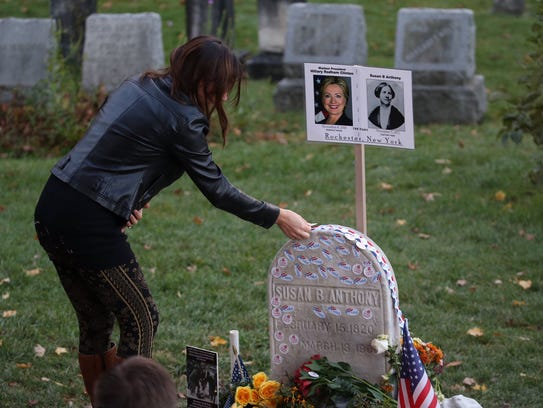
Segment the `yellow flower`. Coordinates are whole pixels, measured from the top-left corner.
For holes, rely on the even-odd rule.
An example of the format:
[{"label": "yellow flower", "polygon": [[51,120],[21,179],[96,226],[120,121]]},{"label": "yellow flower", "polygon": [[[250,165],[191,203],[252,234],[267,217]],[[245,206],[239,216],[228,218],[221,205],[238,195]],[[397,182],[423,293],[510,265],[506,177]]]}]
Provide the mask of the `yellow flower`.
[{"label": "yellow flower", "polygon": [[258,405],[260,400],[259,394],[258,390],[254,389],[250,389],[251,393],[249,403],[252,405]]},{"label": "yellow flower", "polygon": [[276,381],[272,380],[266,380],[261,386],[259,390],[259,393],[262,399],[266,400],[270,400],[276,397],[276,395],[280,387],[280,383]]},{"label": "yellow flower", "polygon": [[267,375],[263,372],[259,372],[252,376],[254,388],[259,389],[262,384],[266,381],[268,380]]},{"label": "yellow flower", "polygon": [[236,388],[235,399],[236,404],[240,405],[240,406],[244,407],[250,402],[251,394],[251,388],[248,386],[239,386]]}]

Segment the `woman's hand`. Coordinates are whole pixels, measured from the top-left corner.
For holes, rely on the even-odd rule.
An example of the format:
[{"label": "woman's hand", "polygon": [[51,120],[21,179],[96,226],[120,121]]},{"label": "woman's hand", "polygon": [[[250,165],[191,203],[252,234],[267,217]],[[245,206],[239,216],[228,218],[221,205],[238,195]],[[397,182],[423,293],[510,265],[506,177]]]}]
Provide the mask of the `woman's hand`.
[{"label": "woman's hand", "polygon": [[133,210],[132,214],[130,215],[129,219],[126,224],[120,231],[124,233],[127,228],[129,229],[133,226],[137,224],[143,217],[143,208],[148,208],[150,207],[150,203],[146,203],[142,209],[137,210]]},{"label": "woman's hand", "polygon": [[308,223],[303,217],[296,213],[290,210],[284,209],[280,209],[279,215],[276,221],[276,223],[282,231],[287,237],[291,239],[298,240],[309,238],[311,231],[312,224]]}]

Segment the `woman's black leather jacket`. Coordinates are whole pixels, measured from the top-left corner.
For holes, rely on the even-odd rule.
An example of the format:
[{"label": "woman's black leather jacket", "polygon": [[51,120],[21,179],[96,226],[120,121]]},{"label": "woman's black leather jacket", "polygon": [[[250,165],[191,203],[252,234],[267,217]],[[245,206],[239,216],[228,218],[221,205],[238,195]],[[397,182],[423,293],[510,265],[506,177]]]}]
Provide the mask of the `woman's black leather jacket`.
[{"label": "woman's black leather jacket", "polygon": [[156,79],[134,77],[123,82],[106,100],[81,141],[51,169],[54,175],[74,188],[126,220],[134,209],[140,209],[161,190],[175,181],[186,172],[204,195],[214,206],[258,225],[268,228],[274,224],[279,214],[279,208],[275,206],[247,195],[231,184],[213,160],[206,139],[209,128],[209,120],[186,98],[186,103],[181,103],[170,97],[171,79],[167,77]]}]

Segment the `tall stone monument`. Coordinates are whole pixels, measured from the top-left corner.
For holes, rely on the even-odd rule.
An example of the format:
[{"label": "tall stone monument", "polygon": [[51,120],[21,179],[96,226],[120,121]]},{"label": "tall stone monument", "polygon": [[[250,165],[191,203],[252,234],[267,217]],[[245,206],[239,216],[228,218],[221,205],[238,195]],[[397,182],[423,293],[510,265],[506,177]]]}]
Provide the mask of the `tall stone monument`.
[{"label": "tall stone monument", "polygon": [[486,90],[483,75],[476,75],[475,50],[475,39],[476,29],[472,10],[460,9],[402,8],[398,13],[396,33],[395,69],[412,70],[414,119],[415,124],[436,123],[447,123],[460,124],[480,122],[487,108]]},{"label": "tall stone monument", "polygon": [[40,81],[47,78],[49,60],[57,46],[55,34],[56,26],[54,19],[38,18],[5,18],[0,20],[0,100],[4,101],[10,99],[13,88],[26,89],[33,87]]},{"label": "tall stone monument", "polygon": [[392,267],[381,249],[369,238],[361,233],[345,227],[336,225],[323,225],[315,228],[308,239],[300,241],[289,241],[278,252],[270,267],[268,288],[271,376],[277,379],[285,379],[313,355],[319,354],[333,361],[345,361],[351,365],[355,373],[374,383],[379,383],[383,374],[389,369],[387,359],[383,354],[377,354],[371,345],[372,340],[382,334],[389,335],[389,344],[399,344],[400,334],[399,323],[402,318],[398,303],[398,291]]},{"label": "tall stone monument", "polygon": [[84,88],[90,90],[103,85],[108,91],[113,89],[128,77],[150,69],[156,69],[165,66],[160,14],[154,13],[126,13],[124,14],[93,14],[87,18],[82,78]]},{"label": "tall stone monument", "polygon": [[303,63],[341,64],[346,65],[364,65],[367,58],[366,25],[362,6],[347,4],[328,4],[294,3],[289,6],[287,12],[287,31],[284,56],[283,60],[285,77],[278,83],[273,96],[275,106],[278,111],[304,110],[304,78]]},{"label": "tall stone monument", "polygon": [[259,21],[258,36],[259,54],[247,61],[247,70],[250,77],[256,79],[269,78],[274,81],[282,79],[284,75],[283,70],[283,57],[285,45],[287,26],[287,10],[289,5],[293,3],[304,3],[306,0],[258,0],[258,11]]},{"label": "tall stone monument", "polygon": [[69,64],[79,73],[81,68],[85,30],[85,22],[87,17],[97,11],[97,0],[50,0],[50,11],[51,15],[56,21],[60,31],[60,47],[62,54]]},{"label": "tall stone monument", "polygon": [[190,39],[200,35],[214,35],[224,40],[233,48],[235,39],[234,31],[235,27],[235,21],[234,0],[216,0],[212,1],[206,0],[186,0],[186,15],[187,37]]}]

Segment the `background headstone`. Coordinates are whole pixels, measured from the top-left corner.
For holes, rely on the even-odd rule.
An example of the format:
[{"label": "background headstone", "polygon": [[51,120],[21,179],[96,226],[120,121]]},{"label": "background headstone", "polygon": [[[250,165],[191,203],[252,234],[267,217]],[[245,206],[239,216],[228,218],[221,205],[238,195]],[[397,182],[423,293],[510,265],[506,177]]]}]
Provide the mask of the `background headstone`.
[{"label": "background headstone", "polygon": [[247,62],[247,69],[250,77],[255,79],[268,78],[274,81],[279,80],[284,77],[283,68],[283,57],[285,46],[285,42],[287,27],[287,14],[288,6],[293,3],[304,3],[306,0],[258,0],[258,18],[259,22],[258,33],[258,37],[259,53]]},{"label": "background headstone", "polygon": [[86,18],[97,11],[97,0],[50,0],[50,9],[51,17],[55,19],[60,32],[60,49],[68,64],[78,72],[81,70]]},{"label": "background headstone", "polygon": [[56,48],[56,39],[55,35],[56,25],[54,19],[36,18],[23,19],[19,18],[5,18],[0,20],[0,100],[8,100],[11,96],[11,88],[30,88],[47,77],[49,59]]},{"label": "background headstone", "polygon": [[191,39],[200,35],[213,35],[225,40],[232,48],[234,45],[235,37],[234,33],[235,27],[235,21],[234,0],[215,0],[211,2],[208,0],[186,0],[186,12],[187,34],[188,38]]},{"label": "background headstone", "polygon": [[83,87],[88,90],[102,85],[109,91],[115,88],[126,78],[149,69],[156,69],[165,66],[160,14],[154,13],[127,13],[125,14],[93,14],[87,18],[83,65]]},{"label": "background headstone", "polygon": [[328,357],[330,361],[345,361],[352,365],[353,371],[371,382],[378,383],[389,368],[386,355],[375,352],[371,345],[372,340],[383,333],[389,335],[389,344],[399,344],[400,333],[399,322],[401,315],[398,305],[398,292],[392,268],[385,255],[373,241],[359,232],[341,226],[328,225],[315,228],[308,239],[300,241],[289,241],[279,250],[270,268],[268,290],[270,331],[271,376],[279,380],[294,375],[295,370],[315,354]]},{"label": "background headstone", "polygon": [[287,8],[287,31],[283,63],[285,78],[278,83],[273,97],[276,109],[280,111],[303,110],[305,106],[304,101],[304,63],[319,63],[353,65],[364,65],[367,58],[366,25],[362,6],[347,4],[328,4],[294,3]]},{"label": "background headstone", "polygon": [[396,33],[395,68],[412,71],[414,119],[416,124],[431,123],[475,123],[481,121],[487,107],[486,94],[483,75],[476,75],[475,50],[475,37],[476,29],[472,10],[460,9],[402,8],[398,13]]},{"label": "background headstone", "polygon": [[520,16],[524,13],[525,7],[525,0],[493,0],[493,12],[497,13],[514,15],[515,16]]}]

